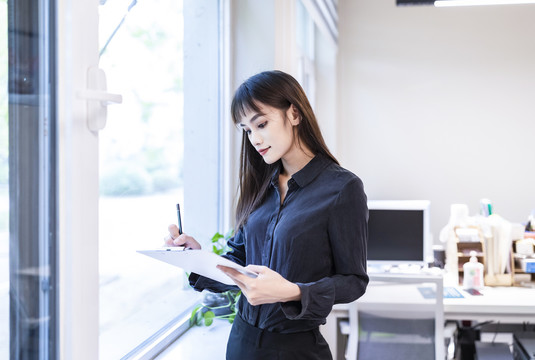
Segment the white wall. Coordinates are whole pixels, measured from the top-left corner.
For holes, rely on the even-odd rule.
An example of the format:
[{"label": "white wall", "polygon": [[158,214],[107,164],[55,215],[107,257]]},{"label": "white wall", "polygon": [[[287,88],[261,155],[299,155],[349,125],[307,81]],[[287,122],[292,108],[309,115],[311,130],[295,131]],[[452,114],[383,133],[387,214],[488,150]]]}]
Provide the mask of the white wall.
[{"label": "white wall", "polygon": [[535,204],[535,140],[535,6],[527,5],[437,9],[431,6],[409,7],[395,7],[395,0],[339,0],[340,27],[338,69],[338,153],[341,163],[362,177],[369,199],[430,199],[432,203],[431,226],[436,243],[440,228],[448,222],[450,203],[467,203],[472,214],[478,212],[479,198],[488,197],[493,201],[496,212],[510,221],[524,222]]}]

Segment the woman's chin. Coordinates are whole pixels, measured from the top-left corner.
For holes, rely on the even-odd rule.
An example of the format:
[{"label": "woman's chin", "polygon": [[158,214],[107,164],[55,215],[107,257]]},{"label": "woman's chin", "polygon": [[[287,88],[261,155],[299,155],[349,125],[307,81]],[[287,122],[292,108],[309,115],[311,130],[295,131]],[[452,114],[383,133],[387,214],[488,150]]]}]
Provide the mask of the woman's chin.
[{"label": "woman's chin", "polygon": [[274,156],[269,156],[272,154],[267,154],[263,156],[263,159],[266,164],[270,165],[278,161],[281,158]]}]

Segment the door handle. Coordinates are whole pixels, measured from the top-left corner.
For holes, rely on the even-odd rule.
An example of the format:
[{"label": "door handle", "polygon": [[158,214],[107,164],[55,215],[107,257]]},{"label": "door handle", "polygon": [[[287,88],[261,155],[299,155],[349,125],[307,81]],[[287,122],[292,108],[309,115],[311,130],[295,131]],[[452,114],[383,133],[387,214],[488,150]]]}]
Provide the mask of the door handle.
[{"label": "door handle", "polygon": [[103,105],[118,104],[122,103],[122,95],[109,93],[105,91],[99,90],[95,90],[87,89],[78,91],[78,98],[83,99],[90,101],[100,101]]}]

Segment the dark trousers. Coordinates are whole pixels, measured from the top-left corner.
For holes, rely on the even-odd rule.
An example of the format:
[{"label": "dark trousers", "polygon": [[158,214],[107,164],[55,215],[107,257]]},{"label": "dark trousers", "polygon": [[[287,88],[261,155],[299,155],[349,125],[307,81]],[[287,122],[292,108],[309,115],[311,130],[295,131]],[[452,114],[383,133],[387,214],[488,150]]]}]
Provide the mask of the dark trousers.
[{"label": "dark trousers", "polygon": [[296,360],[300,359],[307,360],[332,360],[332,356],[328,344],[320,333],[318,329],[303,332],[287,334],[275,333],[257,328],[248,324],[238,315],[236,317],[232,327],[227,346],[226,359],[231,360]]}]

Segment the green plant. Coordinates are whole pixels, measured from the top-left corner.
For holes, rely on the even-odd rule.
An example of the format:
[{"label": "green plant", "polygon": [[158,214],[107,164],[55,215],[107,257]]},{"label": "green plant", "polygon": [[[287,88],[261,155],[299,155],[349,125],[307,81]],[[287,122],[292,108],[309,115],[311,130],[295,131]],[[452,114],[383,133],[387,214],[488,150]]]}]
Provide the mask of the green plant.
[{"label": "green plant", "polygon": [[233,228],[224,235],[218,232],[213,236],[211,240],[212,246],[212,252],[218,255],[222,255],[228,252],[230,249],[228,245],[228,241],[234,234]]},{"label": "green plant", "polygon": [[233,323],[237,313],[236,305],[242,291],[233,290],[229,290],[219,294],[211,294],[214,295],[219,295],[220,299],[224,299],[224,301],[207,304],[206,302],[199,304],[193,309],[190,319],[190,324],[199,326],[204,323],[205,326],[209,326],[213,323],[214,319],[225,319],[232,323]]},{"label": "green plant", "polygon": [[[226,319],[232,324],[237,314],[236,304],[242,292],[238,290],[228,290],[222,293],[206,293],[203,302],[195,307],[191,313],[190,324],[199,326],[204,323],[205,326],[209,326],[213,323],[214,319]],[[212,248],[212,252],[218,255],[222,255],[229,251],[228,240],[234,235],[233,228],[224,235],[218,232],[211,238]]]}]

